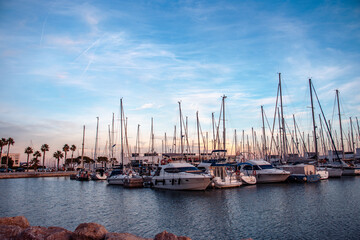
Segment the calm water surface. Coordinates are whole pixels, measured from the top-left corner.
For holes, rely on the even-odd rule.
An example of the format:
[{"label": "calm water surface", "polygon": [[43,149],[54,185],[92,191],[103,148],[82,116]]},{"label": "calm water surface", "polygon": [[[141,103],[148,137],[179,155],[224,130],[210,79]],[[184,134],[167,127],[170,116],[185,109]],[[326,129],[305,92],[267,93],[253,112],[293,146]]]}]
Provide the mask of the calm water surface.
[{"label": "calm water surface", "polygon": [[138,189],[125,189],[120,186],[109,186],[105,181],[101,182],[90,181],[86,182],[73,181],[68,178],[4,179],[0,180],[0,217],[23,215],[27,217],[31,225],[52,226],[63,227],[72,231],[82,222],[96,222],[103,225],[111,232],[128,232],[144,237],[153,237],[158,233],[166,230],[175,234],[188,236],[194,239],[238,239],[250,237],[254,239],[360,239],[360,177],[345,177],[338,179],[332,179],[313,184],[272,184],[240,187],[235,189],[199,191],[199,192],[153,190],[148,188]]}]

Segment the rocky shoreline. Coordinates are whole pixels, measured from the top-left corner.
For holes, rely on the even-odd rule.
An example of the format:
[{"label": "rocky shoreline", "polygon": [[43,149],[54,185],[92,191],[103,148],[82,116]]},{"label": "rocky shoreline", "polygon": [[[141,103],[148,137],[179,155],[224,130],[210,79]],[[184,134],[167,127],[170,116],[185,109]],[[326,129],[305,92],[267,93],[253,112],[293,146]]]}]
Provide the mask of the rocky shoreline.
[{"label": "rocky shoreline", "polygon": [[174,234],[164,231],[158,234],[153,238],[144,238],[128,233],[116,233],[108,232],[105,227],[97,223],[82,223],[72,232],[66,229],[59,227],[51,227],[31,226],[25,216],[17,216],[15,217],[4,217],[0,218],[0,239],[5,240],[191,240],[191,238],[183,236],[177,236]]}]

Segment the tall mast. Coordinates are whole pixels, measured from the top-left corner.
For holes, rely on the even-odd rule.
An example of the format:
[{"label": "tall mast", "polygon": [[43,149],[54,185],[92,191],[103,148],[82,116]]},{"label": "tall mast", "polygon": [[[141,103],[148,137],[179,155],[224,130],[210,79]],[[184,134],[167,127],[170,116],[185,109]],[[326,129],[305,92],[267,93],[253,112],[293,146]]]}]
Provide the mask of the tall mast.
[{"label": "tall mast", "polygon": [[251,151],[255,159],[255,146],[254,135],[254,131],[252,126],[251,131],[252,129],[252,137],[251,135],[252,139],[252,148],[251,146],[252,151]]},{"label": "tall mast", "polygon": [[244,130],[242,130],[242,151],[244,160],[245,162],[245,137]]},{"label": "tall mast", "polygon": [[323,148],[323,152],[326,156],[326,145],[324,135],[322,124],[321,117],[320,113],[319,115],[320,128],[320,132],[322,143]]},{"label": "tall mast", "polygon": [[171,152],[176,153],[177,152],[176,139],[176,125],[174,125],[174,131],[173,146],[173,151]]},{"label": "tall mast", "polygon": [[287,151],[286,147],[286,133],[284,117],[283,112],[283,102],[282,95],[281,78],[281,73],[279,73],[279,88],[281,111],[281,120],[282,134],[283,152],[283,158],[285,161]]},{"label": "tall mast", "polygon": [[138,124],[137,131],[136,145],[135,148],[135,159],[136,161],[136,157],[138,154],[140,158],[140,131],[139,133],[140,129],[140,124]]},{"label": "tall mast", "polygon": [[120,100],[120,118],[121,134],[121,159],[122,167],[124,170],[124,157],[123,140],[123,108],[122,97]]},{"label": "tall mast", "polygon": [[165,131],[164,145],[165,153],[167,153],[167,136]]},{"label": "tall mast", "polygon": [[180,147],[181,155],[183,155],[183,150],[184,152],[183,146],[183,142],[182,127],[182,116],[181,107],[181,103],[180,101],[178,102],[179,106],[180,122]]},{"label": "tall mast", "polygon": [[223,110],[223,149],[225,150],[224,155],[225,157],[226,151],[226,135],[225,120],[225,98],[227,98],[224,94],[222,98]]},{"label": "tall mast", "polygon": [[111,145],[111,161],[113,167],[114,164],[114,151],[113,149],[115,145],[114,142],[114,114],[113,112],[112,121],[112,130]]},{"label": "tall mast", "polygon": [[298,144],[297,131],[295,117],[293,113],[294,130],[295,128],[294,134],[295,132],[295,146],[298,151],[299,151]]},{"label": "tall mast", "polygon": [[197,130],[198,142],[198,146],[199,160],[201,163],[201,156],[200,141],[200,135],[199,126],[199,122],[198,111],[196,112],[197,124]]},{"label": "tall mast", "polygon": [[214,112],[212,112],[212,123],[213,137],[213,150],[216,149],[216,145],[215,132],[215,123],[214,116]]},{"label": "tall mast", "polygon": [[151,141],[151,147],[150,152],[153,153],[154,153],[154,140],[153,125],[153,118],[151,118],[151,137],[150,135]]},{"label": "tall mast", "polygon": [[316,131],[316,127],[314,111],[313,101],[312,90],[312,86],[311,79],[309,79],[310,92],[311,104],[312,113],[313,127],[314,142],[315,148],[315,159],[317,163],[318,161],[318,149],[317,142]]},{"label": "tall mast", "polygon": [[263,131],[263,152],[265,160],[267,160],[267,152],[266,137],[265,129],[264,118],[264,113],[263,106],[261,106],[262,117]]},{"label": "tall mast", "polygon": [[235,128],[234,133],[235,147],[235,158],[236,160],[237,150],[237,133]]},{"label": "tall mast", "polygon": [[[109,139],[109,148],[108,151],[109,149],[108,156],[110,161],[111,159],[111,153],[112,145],[111,134],[110,125],[108,125],[108,131],[109,137],[108,135]],[[106,164],[105,162],[105,166],[106,168]]]},{"label": "tall mast", "polygon": [[84,148],[85,134],[85,124],[83,127],[83,136],[82,147],[81,162],[81,168],[84,169]]},{"label": "tall mast", "polygon": [[340,127],[340,137],[341,141],[342,153],[342,160],[346,159],[345,158],[345,152],[343,138],[342,129],[341,114],[340,109],[339,96],[339,92],[336,88],[336,93],[338,108],[339,121]]},{"label": "tall mast", "polygon": [[95,117],[97,118],[97,122],[96,135],[95,145],[94,156],[94,163],[93,165],[95,171],[96,161],[97,154],[98,142],[98,133],[99,121],[99,117]]},{"label": "tall mast", "polygon": [[278,142],[278,146],[280,146],[280,154],[282,162],[285,163],[285,160],[283,152],[284,150],[282,146],[283,146],[281,137],[282,135],[281,119],[279,108],[278,107],[278,112],[277,110],[278,116],[279,132]]},{"label": "tall mast", "polygon": [[357,141],[357,146],[358,148],[358,143],[360,139],[360,131],[358,119],[356,116],[357,127],[358,131],[357,130],[358,133],[356,139],[357,139],[356,143]]},{"label": "tall mast", "polygon": [[352,119],[350,116],[350,123],[351,133],[351,137],[352,145],[351,143],[353,153],[357,152],[356,151],[355,148],[355,144],[353,132]]}]

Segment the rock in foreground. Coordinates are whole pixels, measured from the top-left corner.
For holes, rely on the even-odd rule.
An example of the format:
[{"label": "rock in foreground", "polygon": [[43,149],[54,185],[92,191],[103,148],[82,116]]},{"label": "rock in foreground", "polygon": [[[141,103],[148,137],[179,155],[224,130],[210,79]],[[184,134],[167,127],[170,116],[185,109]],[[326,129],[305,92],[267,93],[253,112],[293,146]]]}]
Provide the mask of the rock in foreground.
[{"label": "rock in foreground", "polygon": [[[19,216],[17,217],[6,217],[0,218],[0,239],[3,240],[153,240],[153,239],[139,237],[129,233],[109,233],[104,226],[96,223],[82,223],[72,232],[66,229],[59,227],[51,227],[31,226],[25,216]],[[177,236],[168,232],[164,231],[155,236],[154,240],[192,240],[190,238],[182,236]]]}]

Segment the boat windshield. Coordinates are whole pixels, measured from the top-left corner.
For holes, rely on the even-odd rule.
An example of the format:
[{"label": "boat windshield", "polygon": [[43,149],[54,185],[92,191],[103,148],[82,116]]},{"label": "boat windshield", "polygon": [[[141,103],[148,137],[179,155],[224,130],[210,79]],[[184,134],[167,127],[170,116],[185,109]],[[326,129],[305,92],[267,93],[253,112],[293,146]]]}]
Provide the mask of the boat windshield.
[{"label": "boat windshield", "polygon": [[261,169],[272,169],[275,168],[271,165],[259,165]]},{"label": "boat windshield", "polygon": [[193,173],[201,173],[202,171],[195,167],[179,167],[177,168],[168,168],[164,169],[165,172],[170,173],[178,173],[182,172]]}]

